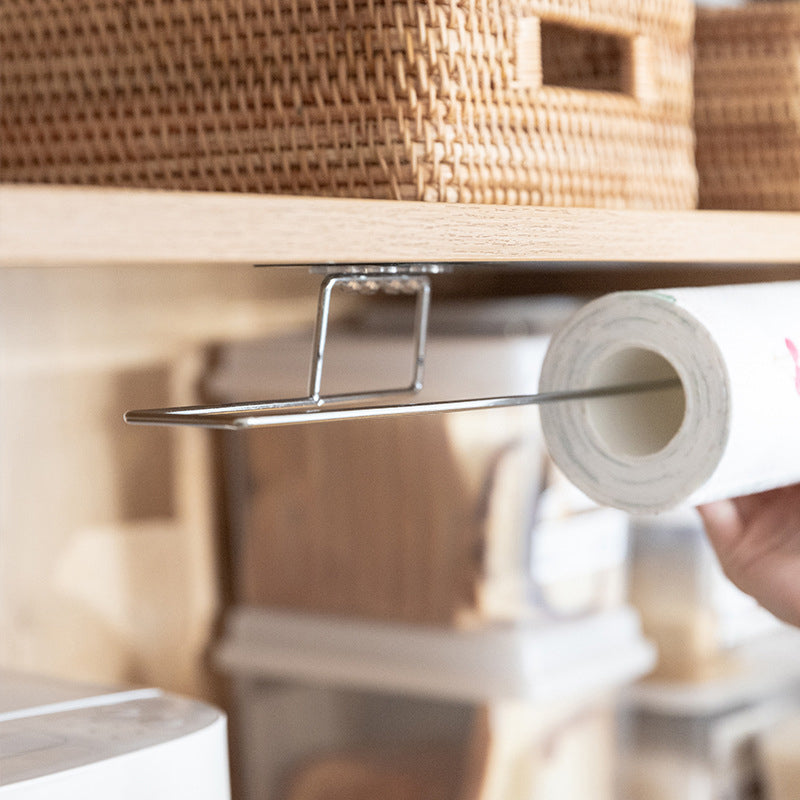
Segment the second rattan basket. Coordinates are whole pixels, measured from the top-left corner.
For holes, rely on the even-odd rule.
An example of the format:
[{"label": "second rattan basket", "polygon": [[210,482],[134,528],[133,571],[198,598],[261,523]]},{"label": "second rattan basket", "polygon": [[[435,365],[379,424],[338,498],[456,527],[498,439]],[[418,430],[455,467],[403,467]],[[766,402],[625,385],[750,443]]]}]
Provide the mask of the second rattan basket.
[{"label": "second rattan basket", "polygon": [[0,5],[0,170],[5,181],[80,183],[189,189],[333,195],[360,197],[577,206],[684,208],[696,205],[696,187],[691,120],[691,51],[694,5],[688,0],[130,0],[4,0]]},{"label": "second rattan basket", "polygon": [[800,210],[800,1],[756,3],[740,7],[698,10],[696,32],[696,65],[695,69],[697,160],[700,182],[700,205],[705,208],[767,210]]}]

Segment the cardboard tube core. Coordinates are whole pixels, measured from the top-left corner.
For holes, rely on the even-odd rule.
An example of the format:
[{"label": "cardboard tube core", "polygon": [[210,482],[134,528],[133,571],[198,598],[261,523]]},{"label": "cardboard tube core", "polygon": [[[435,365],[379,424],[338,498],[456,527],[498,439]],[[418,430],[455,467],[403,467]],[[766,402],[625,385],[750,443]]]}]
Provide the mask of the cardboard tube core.
[{"label": "cardboard tube core", "polygon": [[[586,411],[589,422],[596,435],[612,454],[621,457],[643,457],[655,454],[664,449],[679,431],[686,413],[686,395],[682,384],[674,387],[627,395],[620,395],[587,401]],[[596,366],[590,377],[590,385],[609,385],[679,378],[678,373],[668,360],[655,351],[640,347],[630,347],[618,351]]]}]

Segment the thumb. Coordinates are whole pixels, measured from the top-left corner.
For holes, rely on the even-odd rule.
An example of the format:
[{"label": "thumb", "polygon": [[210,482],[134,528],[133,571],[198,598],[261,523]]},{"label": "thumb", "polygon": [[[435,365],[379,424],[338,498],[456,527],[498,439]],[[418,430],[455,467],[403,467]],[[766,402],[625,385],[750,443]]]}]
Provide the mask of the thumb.
[{"label": "thumb", "polygon": [[719,556],[721,550],[723,554],[732,548],[742,532],[742,520],[735,502],[731,498],[700,505],[697,509],[701,517],[709,539]]}]

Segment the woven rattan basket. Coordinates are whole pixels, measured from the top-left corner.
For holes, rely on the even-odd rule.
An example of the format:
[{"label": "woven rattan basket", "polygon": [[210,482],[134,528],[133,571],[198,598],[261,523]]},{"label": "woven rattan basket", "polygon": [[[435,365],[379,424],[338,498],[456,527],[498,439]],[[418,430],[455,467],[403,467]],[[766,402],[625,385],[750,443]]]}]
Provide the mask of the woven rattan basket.
[{"label": "woven rattan basket", "polygon": [[697,161],[700,183],[700,205],[706,208],[739,209],[800,210],[800,2],[761,3],[726,9],[698,9],[696,32],[696,63],[695,70]]},{"label": "woven rattan basket", "polygon": [[0,5],[0,166],[3,180],[454,201],[581,206],[683,208],[697,204],[691,122],[691,51],[694,5],[686,0],[183,0],[1,0]]}]

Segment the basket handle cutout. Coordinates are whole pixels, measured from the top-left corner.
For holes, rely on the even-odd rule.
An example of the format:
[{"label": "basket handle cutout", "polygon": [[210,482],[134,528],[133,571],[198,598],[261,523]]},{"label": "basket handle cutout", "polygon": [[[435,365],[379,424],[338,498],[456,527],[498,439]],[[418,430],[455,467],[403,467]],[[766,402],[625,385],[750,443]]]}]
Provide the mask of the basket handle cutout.
[{"label": "basket handle cutout", "polygon": [[586,91],[601,91],[625,95],[644,101],[652,97],[652,49],[648,38],[590,29],[564,23],[545,20],[535,17],[523,17],[517,20],[516,65],[516,88],[534,88],[555,87]]}]

